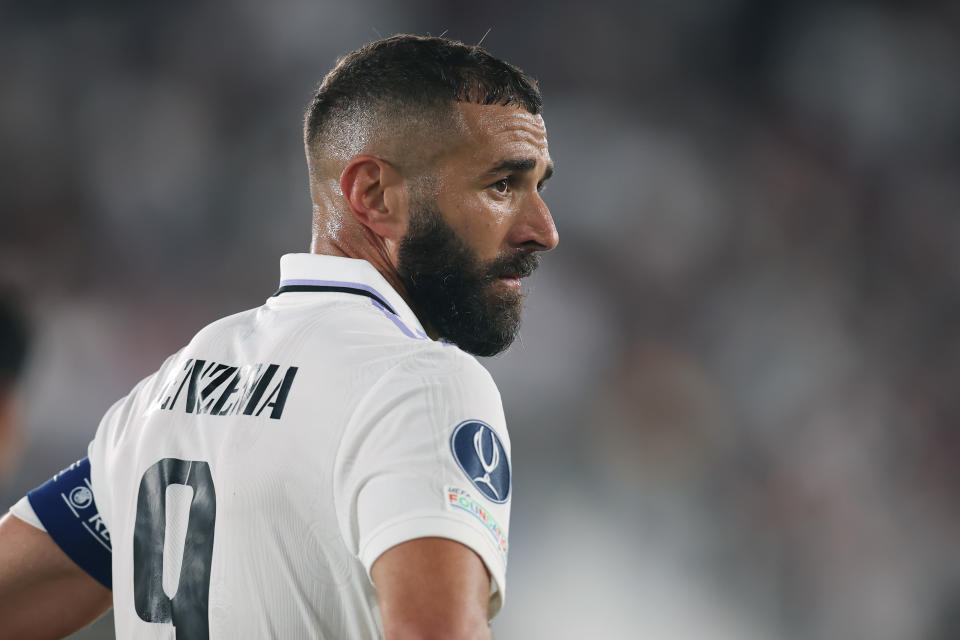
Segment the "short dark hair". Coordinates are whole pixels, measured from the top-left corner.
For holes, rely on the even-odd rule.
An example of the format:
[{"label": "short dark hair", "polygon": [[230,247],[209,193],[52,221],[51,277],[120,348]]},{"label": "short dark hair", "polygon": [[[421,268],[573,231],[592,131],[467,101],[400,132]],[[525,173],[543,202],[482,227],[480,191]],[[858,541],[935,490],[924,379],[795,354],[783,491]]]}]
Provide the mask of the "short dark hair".
[{"label": "short dark hair", "polygon": [[0,288],[0,387],[17,380],[22,371],[27,357],[29,344],[29,333],[25,319],[19,308],[15,294]]},{"label": "short dark hair", "polygon": [[518,68],[491,55],[479,46],[436,37],[424,37],[402,34],[371,43],[341,58],[319,86],[306,112],[304,122],[304,138],[308,153],[317,153],[328,140],[337,120],[362,112],[378,110],[397,116],[435,114],[440,109],[451,109],[455,102],[521,107],[533,115],[541,112],[542,100],[536,81]]}]

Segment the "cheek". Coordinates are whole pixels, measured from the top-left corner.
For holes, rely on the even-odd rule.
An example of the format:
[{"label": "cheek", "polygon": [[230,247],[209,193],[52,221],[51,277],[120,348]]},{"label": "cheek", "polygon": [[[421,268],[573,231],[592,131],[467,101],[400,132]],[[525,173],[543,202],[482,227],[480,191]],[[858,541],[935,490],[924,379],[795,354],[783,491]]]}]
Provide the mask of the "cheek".
[{"label": "cheek", "polygon": [[489,197],[479,193],[478,196],[461,202],[457,212],[457,219],[451,222],[459,234],[483,260],[490,260],[499,255],[512,219],[510,211],[506,203]]}]

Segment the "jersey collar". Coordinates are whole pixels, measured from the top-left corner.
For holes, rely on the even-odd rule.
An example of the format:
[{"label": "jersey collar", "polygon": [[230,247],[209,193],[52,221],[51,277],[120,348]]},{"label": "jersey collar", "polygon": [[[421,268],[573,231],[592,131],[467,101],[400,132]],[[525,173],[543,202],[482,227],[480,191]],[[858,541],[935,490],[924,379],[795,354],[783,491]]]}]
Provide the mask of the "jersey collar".
[{"label": "jersey collar", "polygon": [[370,298],[374,303],[397,316],[409,327],[421,335],[425,335],[422,325],[404,300],[378,271],[366,260],[307,253],[285,254],[281,259],[281,279],[278,294],[286,292],[325,291],[352,293]]}]

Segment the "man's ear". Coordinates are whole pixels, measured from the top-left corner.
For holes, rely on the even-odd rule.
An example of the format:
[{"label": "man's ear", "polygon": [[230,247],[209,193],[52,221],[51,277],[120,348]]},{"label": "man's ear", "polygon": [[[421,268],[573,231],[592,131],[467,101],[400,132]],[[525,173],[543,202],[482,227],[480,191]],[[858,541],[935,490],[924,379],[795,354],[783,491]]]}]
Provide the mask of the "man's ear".
[{"label": "man's ear", "polygon": [[400,242],[406,231],[409,212],[409,204],[403,179],[399,172],[384,160],[370,155],[358,155],[351,159],[340,176],[340,184],[341,190],[353,214],[359,222],[389,244]]}]

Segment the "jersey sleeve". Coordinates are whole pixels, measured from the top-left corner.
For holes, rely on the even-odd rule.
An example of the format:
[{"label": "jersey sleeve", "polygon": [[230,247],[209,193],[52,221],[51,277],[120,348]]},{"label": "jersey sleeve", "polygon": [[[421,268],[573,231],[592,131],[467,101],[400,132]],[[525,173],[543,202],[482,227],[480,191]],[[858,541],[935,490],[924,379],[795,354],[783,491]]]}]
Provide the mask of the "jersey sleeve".
[{"label": "jersey sleeve", "polygon": [[28,496],[24,496],[9,509],[10,513],[19,519],[42,531],[46,531],[46,528],[40,520],[30,503]]},{"label": "jersey sleeve", "polygon": [[111,588],[111,572],[112,554],[109,532],[99,513],[90,482],[90,465],[87,458],[83,458],[54,475],[50,480],[30,492],[10,510],[13,515],[47,532],[53,540],[72,561],[107,588]]},{"label": "jersey sleeve", "polygon": [[500,609],[504,600],[511,493],[510,447],[499,393],[489,374],[475,360],[452,347],[437,346],[425,354],[412,357],[394,367],[367,392],[346,429],[335,463],[335,496],[342,535],[369,573],[377,557],[395,545],[421,537],[442,537],[462,543],[480,556],[492,578],[488,615],[491,619]]}]

